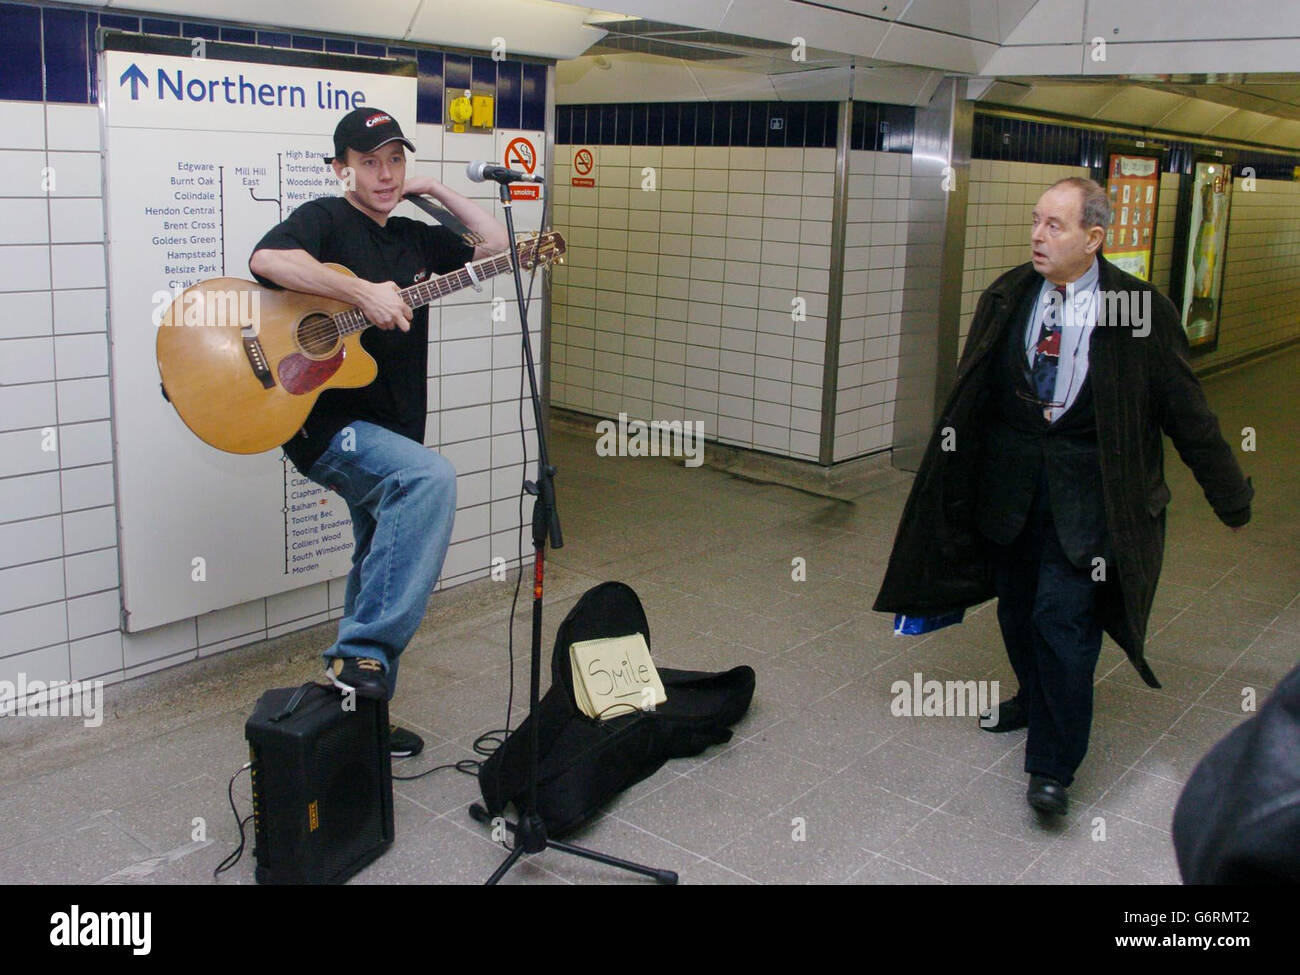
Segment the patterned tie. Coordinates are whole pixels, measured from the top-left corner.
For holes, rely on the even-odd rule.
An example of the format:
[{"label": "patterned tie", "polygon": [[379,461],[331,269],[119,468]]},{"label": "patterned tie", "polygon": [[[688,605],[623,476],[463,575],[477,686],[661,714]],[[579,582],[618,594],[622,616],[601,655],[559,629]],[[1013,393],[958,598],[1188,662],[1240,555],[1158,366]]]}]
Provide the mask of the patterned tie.
[{"label": "patterned tie", "polygon": [[1037,399],[1044,404],[1053,403],[1060,350],[1062,312],[1066,298],[1065,286],[1055,286],[1055,290],[1060,297],[1044,315],[1031,369],[1031,380]]}]

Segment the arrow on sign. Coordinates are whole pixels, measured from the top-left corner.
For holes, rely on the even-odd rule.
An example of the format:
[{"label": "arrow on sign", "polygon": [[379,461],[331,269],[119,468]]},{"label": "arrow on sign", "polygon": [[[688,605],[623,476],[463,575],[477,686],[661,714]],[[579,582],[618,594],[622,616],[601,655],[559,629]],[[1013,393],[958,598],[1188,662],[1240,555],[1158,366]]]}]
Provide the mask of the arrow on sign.
[{"label": "arrow on sign", "polygon": [[131,96],[132,100],[138,100],[138,94],[139,84],[142,82],[147,89],[149,85],[146,74],[133,63],[123,73],[119,80],[119,85],[125,85],[129,80],[131,87]]}]

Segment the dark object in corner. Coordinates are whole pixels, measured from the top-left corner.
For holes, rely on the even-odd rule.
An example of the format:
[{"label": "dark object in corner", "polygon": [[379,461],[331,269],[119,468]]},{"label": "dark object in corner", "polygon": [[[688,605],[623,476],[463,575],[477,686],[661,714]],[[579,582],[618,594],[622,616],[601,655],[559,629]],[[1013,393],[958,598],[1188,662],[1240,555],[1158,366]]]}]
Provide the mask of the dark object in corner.
[{"label": "dark object in corner", "polygon": [[1177,803],[1173,819],[1172,835],[1182,879],[1188,884],[1300,884],[1300,665],[1280,682],[1257,715],[1242,723],[1211,749],[1194,770]]}]

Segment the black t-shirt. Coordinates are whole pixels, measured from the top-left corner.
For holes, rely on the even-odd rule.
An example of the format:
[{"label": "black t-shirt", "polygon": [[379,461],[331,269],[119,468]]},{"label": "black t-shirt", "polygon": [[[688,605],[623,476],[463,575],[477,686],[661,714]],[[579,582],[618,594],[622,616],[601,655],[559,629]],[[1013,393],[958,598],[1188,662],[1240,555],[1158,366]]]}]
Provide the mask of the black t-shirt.
[{"label": "black t-shirt", "polygon": [[[401,288],[456,269],[472,259],[474,249],[446,228],[392,215],[382,227],[342,197],[327,197],[301,204],[285,221],[270,230],[253,249],[302,250],[324,263],[340,263],[359,277],[374,282],[393,281]],[[368,327],[361,335],[361,346],[377,360],[378,378],[361,388],[327,390],[321,394],[303,426],[282,448],[304,475],[325,450],[334,434],[354,420],[365,420],[422,443],[425,429],[428,334],[428,306],[415,310],[409,332]],[[259,282],[274,287],[273,283],[258,275]]]}]

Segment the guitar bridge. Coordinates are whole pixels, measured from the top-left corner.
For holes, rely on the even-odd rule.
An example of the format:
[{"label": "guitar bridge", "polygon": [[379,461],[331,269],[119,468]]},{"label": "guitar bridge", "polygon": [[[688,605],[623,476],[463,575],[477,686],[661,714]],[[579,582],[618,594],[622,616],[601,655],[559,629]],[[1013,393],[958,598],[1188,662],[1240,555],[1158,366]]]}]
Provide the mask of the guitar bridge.
[{"label": "guitar bridge", "polygon": [[242,338],[244,350],[254,374],[266,390],[274,387],[275,382],[270,370],[265,354],[256,335],[244,334]]}]

